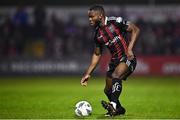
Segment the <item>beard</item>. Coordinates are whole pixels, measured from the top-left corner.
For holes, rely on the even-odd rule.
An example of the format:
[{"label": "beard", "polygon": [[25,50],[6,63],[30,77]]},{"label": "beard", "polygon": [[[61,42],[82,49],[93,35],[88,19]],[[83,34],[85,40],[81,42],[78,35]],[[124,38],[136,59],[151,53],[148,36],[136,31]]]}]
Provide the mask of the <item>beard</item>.
[{"label": "beard", "polygon": [[95,24],[95,27],[103,25],[102,24],[102,23],[101,19],[98,19]]}]

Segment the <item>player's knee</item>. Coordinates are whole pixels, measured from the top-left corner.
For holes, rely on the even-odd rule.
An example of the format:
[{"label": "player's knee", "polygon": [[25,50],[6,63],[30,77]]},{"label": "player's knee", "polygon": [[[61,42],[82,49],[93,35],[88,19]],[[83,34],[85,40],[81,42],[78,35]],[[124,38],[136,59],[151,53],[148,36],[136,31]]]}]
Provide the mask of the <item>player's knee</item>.
[{"label": "player's knee", "polygon": [[124,80],[126,80],[126,76],[124,75],[123,75],[119,77],[119,79]]},{"label": "player's knee", "polygon": [[113,72],[112,74],[112,78],[119,78],[120,76],[117,72]]}]

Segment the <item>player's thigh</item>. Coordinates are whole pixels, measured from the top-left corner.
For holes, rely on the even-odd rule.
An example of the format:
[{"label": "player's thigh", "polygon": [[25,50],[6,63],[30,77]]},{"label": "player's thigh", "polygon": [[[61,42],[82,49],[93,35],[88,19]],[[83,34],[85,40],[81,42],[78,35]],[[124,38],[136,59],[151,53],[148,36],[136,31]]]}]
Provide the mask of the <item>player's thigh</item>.
[{"label": "player's thigh", "polygon": [[115,78],[122,78],[122,76],[124,76],[128,71],[128,67],[126,63],[122,62],[121,63],[120,62],[118,66],[117,66],[112,74],[112,77]]},{"label": "player's thigh", "polygon": [[106,77],[106,81],[105,88],[106,90],[110,90],[112,87],[112,78],[108,77]]}]

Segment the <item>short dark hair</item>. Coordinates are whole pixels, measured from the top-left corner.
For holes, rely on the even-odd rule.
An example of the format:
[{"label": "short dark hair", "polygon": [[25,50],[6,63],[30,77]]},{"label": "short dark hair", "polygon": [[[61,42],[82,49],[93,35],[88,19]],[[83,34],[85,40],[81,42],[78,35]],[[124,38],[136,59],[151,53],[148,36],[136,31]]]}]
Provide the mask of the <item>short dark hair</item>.
[{"label": "short dark hair", "polygon": [[102,13],[102,15],[105,15],[105,12],[103,6],[99,5],[94,5],[89,8],[90,11],[94,10],[95,11],[100,11],[98,12]]}]

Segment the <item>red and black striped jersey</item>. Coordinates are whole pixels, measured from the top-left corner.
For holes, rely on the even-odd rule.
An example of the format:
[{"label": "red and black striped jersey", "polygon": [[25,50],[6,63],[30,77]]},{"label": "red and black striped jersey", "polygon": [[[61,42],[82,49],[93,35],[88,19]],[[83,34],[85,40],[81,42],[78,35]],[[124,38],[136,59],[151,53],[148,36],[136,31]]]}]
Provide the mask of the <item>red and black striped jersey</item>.
[{"label": "red and black striped jersey", "polygon": [[128,26],[128,22],[124,20],[120,17],[106,17],[105,20],[105,26],[98,26],[96,27],[95,36],[94,38],[96,47],[100,47],[101,51],[104,46],[105,46],[109,49],[112,56],[112,59],[120,59],[124,56],[126,56],[127,47],[128,45],[126,40],[125,37],[127,33],[127,31],[126,30]]}]

